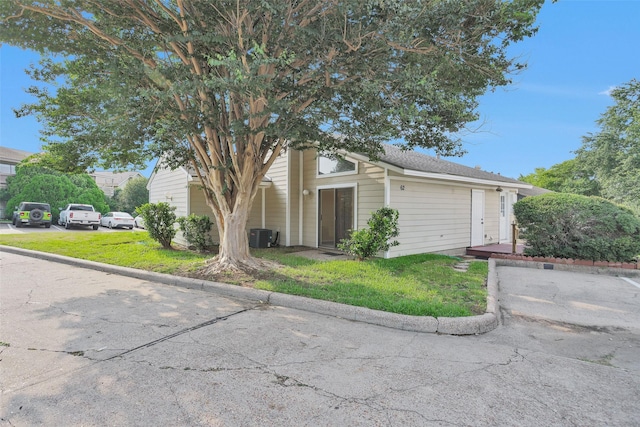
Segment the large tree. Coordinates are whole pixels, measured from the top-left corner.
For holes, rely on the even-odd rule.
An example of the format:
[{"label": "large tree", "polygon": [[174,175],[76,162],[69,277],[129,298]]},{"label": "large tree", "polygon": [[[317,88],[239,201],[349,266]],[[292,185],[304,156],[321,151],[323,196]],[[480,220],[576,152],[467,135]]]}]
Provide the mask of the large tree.
[{"label": "large tree", "polygon": [[613,90],[611,95],[615,103],[605,111],[597,122],[601,129],[596,133],[584,136],[582,146],[577,152],[576,160],[591,170],[600,185],[602,196],[615,202],[627,204],[640,214],[640,81],[635,79]]},{"label": "large tree", "polygon": [[80,148],[87,159],[92,152],[105,166],[139,162],[145,156],[163,154],[168,166],[191,164],[200,175],[207,201],[214,214],[220,234],[220,251],[212,269],[256,267],[256,261],[250,257],[245,229],[250,207],[262,178],[282,151],[289,148],[305,149],[312,145],[327,153],[341,149],[366,153],[375,158],[384,141],[401,139],[406,147],[434,148],[445,155],[461,154],[460,143],[450,136],[476,117],[476,98],[487,90],[509,83],[509,74],[522,67],[505,53],[510,44],[534,33],[534,20],[543,0],[166,0],[6,0],[0,3],[0,41],[40,52],[46,56],[57,54],[66,60],[46,61],[30,73],[34,78],[61,84],[54,95],[32,88],[40,102],[23,108],[20,114],[35,113],[47,123],[46,132],[67,142],[69,151]]}]

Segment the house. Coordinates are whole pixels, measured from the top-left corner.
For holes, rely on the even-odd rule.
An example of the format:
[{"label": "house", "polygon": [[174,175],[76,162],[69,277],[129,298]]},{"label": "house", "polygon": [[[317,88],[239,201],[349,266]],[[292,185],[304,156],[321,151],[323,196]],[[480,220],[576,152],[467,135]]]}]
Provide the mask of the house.
[{"label": "house", "polygon": [[128,182],[130,180],[137,177],[144,177],[138,172],[122,172],[100,171],[96,171],[89,174],[94,180],[99,188],[109,197],[113,197],[116,189],[122,189]]},{"label": "house", "polygon": [[[30,152],[0,146],[0,189],[6,189],[7,187],[6,181],[7,177],[15,175],[16,173],[15,169],[16,165],[26,158],[34,154]],[[7,212],[6,201],[0,201],[0,218],[4,218],[11,212]]]},{"label": "house", "polygon": [[[279,234],[279,244],[287,246],[301,245],[318,248],[334,248],[351,230],[365,227],[372,212],[385,205],[399,210],[400,245],[390,249],[384,256],[391,257],[430,252],[453,254],[463,254],[466,247],[511,241],[512,207],[520,190],[533,188],[530,184],[412,151],[406,151],[391,145],[384,145],[385,153],[376,161],[371,161],[367,156],[350,153],[339,159],[319,155],[315,150],[287,150],[271,167],[254,202],[246,230],[256,228],[269,229]],[[153,172],[147,186],[151,203],[166,202],[176,207],[176,215],[203,214],[213,216],[204,200],[197,177],[184,168],[174,170],[158,169]],[[218,238],[215,230],[212,236],[215,242]]]}]

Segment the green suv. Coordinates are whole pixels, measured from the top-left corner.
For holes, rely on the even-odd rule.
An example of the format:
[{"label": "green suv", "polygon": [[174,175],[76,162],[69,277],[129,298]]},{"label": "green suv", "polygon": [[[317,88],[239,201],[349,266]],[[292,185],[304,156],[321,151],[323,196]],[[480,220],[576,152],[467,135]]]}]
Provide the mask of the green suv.
[{"label": "green suv", "polygon": [[50,228],[52,221],[52,217],[50,205],[46,203],[26,202],[22,202],[16,209],[13,214],[13,225],[20,227],[24,225],[35,225],[39,226],[43,224],[46,228]]}]

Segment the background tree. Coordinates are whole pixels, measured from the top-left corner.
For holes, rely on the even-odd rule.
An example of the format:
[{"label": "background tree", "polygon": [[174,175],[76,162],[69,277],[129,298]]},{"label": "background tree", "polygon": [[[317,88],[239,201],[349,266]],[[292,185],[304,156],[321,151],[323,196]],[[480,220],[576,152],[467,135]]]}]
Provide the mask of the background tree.
[{"label": "background tree", "polygon": [[508,45],[534,33],[533,23],[543,0],[455,0],[443,2],[358,0],[302,0],[170,1],[159,0],[63,1],[8,0],[0,3],[0,42],[68,58],[64,61],[46,60],[30,73],[34,78],[51,83],[62,82],[55,95],[33,88],[38,104],[23,107],[18,114],[36,114],[45,124],[45,133],[67,140],[69,149],[97,155],[103,167],[140,163],[145,156],[167,154],[163,159],[170,168],[190,164],[197,172],[220,234],[220,249],[211,271],[232,268],[258,268],[257,261],[250,257],[245,228],[250,208],[262,178],[284,149],[314,146],[325,152],[343,150],[368,153],[374,159],[381,151],[383,141],[402,140],[405,147],[433,148],[445,155],[461,154],[460,143],[450,136],[476,117],[477,97],[490,88],[509,84],[508,74],[522,67],[506,55]]},{"label": "background tree", "polygon": [[144,177],[136,177],[129,180],[123,189],[116,189],[113,198],[115,202],[115,210],[122,211],[134,214],[136,208],[144,204],[149,203],[149,192],[146,187],[148,179]]},{"label": "background tree", "polygon": [[585,164],[580,162],[575,159],[571,159],[564,162],[553,165],[549,169],[541,168],[536,168],[533,173],[524,176],[520,175],[519,180],[529,183],[542,188],[557,192],[574,193],[589,196],[600,196],[600,187],[591,170],[587,168]]},{"label": "background tree", "polygon": [[610,200],[628,205],[640,216],[640,81],[634,79],[629,82],[613,90],[611,94],[615,104],[607,109],[597,122],[600,127],[600,131],[583,137],[582,147],[578,150],[576,160],[592,170],[601,188],[601,195]]},{"label": "background tree", "polygon": [[614,90],[611,95],[616,103],[607,109],[597,122],[601,129],[598,133],[585,135],[581,148],[577,150],[575,158],[552,166],[548,169],[537,167],[533,173],[519,178],[519,179],[537,186],[558,192],[571,193],[589,196],[599,196],[631,208],[640,217],[640,82],[634,79]]},{"label": "background tree", "polygon": [[7,200],[7,219],[11,216],[14,208],[24,201],[50,203],[54,222],[58,220],[60,208],[64,208],[69,203],[80,203],[93,205],[95,209],[104,213],[110,208],[104,202],[104,195],[90,176],[86,174],[66,175],[60,172],[30,162],[26,159],[16,166],[16,175],[7,177],[7,188],[5,194]]}]

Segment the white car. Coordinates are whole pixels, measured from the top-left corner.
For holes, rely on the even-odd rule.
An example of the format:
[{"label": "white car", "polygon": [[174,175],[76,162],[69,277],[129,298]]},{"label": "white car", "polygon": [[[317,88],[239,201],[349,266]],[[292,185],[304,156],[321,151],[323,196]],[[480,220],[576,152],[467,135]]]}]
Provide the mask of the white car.
[{"label": "white car", "polygon": [[144,220],[142,216],[136,216],[134,219],[134,227],[137,228],[145,229],[146,228],[145,225]]},{"label": "white car", "polygon": [[134,225],[134,218],[129,214],[125,212],[109,212],[102,216],[100,222],[101,226],[111,228],[126,228],[133,229]]}]

